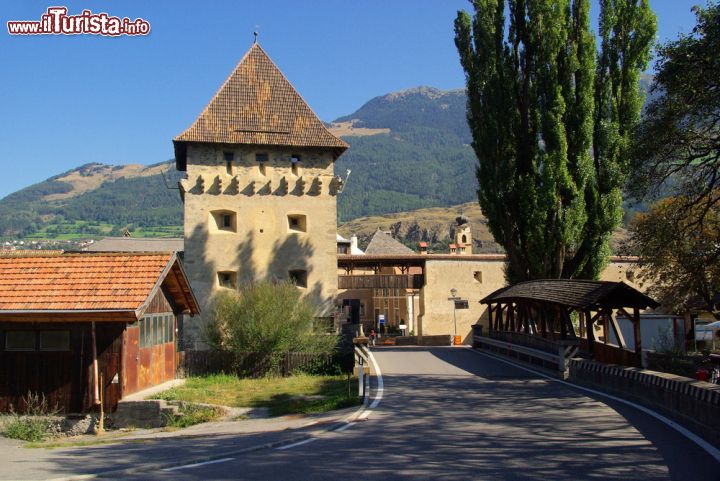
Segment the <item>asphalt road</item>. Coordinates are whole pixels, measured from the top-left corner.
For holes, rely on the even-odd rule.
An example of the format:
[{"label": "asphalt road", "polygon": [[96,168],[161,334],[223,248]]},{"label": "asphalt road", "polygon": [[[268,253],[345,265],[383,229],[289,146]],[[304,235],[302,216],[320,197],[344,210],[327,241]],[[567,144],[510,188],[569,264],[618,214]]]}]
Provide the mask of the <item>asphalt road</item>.
[{"label": "asphalt road", "polygon": [[234,456],[217,462],[167,471],[144,472],[134,479],[161,479],[184,480],[210,479],[307,480],[473,479],[490,480],[586,480],[624,479],[702,481],[720,480],[720,465],[692,442],[653,418],[630,407],[609,403],[466,349],[449,348],[377,348],[374,353],[383,373],[385,388],[383,400],[366,421],[352,424],[347,429],[328,433],[285,449],[271,449]]}]

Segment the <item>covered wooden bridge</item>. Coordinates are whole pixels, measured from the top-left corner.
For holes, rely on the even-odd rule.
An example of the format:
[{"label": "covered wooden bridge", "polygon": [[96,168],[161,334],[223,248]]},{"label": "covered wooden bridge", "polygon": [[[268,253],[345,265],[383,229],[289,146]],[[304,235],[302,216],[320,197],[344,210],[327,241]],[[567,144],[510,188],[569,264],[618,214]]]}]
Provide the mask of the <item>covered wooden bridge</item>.
[{"label": "covered wooden bridge", "polygon": [[[640,310],[659,306],[656,301],[623,282],[552,279],[529,281],[502,288],[482,299],[481,303],[488,305],[489,327],[488,337],[538,350],[557,353],[558,346],[567,355],[579,350],[602,362],[639,366],[641,361],[642,343],[640,331]],[[618,322],[619,317],[624,317],[632,323],[633,331],[632,342],[626,340]]]}]

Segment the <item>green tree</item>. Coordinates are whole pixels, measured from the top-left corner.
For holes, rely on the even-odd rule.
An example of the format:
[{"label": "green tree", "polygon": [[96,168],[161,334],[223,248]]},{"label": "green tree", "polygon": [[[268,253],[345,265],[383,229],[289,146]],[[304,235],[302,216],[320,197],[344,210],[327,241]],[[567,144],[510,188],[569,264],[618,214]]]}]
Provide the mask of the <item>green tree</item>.
[{"label": "green tree", "polygon": [[215,349],[239,352],[257,352],[266,354],[275,362],[286,352],[310,352],[320,354],[332,354],[339,340],[336,335],[327,333],[317,324],[313,306],[303,298],[295,285],[287,281],[275,283],[267,281],[260,281],[255,283],[242,285],[237,291],[227,290],[218,293],[213,300],[211,320],[205,331],[207,341]]},{"label": "green tree", "polygon": [[[720,186],[720,49],[720,5],[711,2],[707,8],[693,7],[698,22],[689,35],[681,35],[678,40],[668,42],[658,49],[654,90],[657,94],[649,104],[639,128],[633,152],[633,174],[630,185],[635,195],[640,198],[665,190],[657,188],[669,182],[676,193],[681,193],[686,203],[687,221],[694,214],[694,223],[702,222],[704,216],[720,198],[712,193]],[[700,203],[704,209],[698,210],[690,207]]]},{"label": "green tree", "polygon": [[[608,258],[610,234],[622,220],[621,191],[628,172],[626,156],[630,133],[639,120],[642,99],[638,84],[639,74],[646,67],[655,30],[655,17],[645,0],[602,0],[600,23],[601,50],[596,52],[594,37],[589,27],[589,0],[473,0],[474,16],[460,10],[455,21],[455,42],[466,77],[468,98],[467,115],[477,159],[478,199],[493,236],[508,254],[506,277],[510,283],[539,278],[597,278]],[[506,2],[509,14],[508,25],[505,18]]]},{"label": "green tree", "polygon": [[[720,320],[720,304],[717,297],[720,293],[720,202],[720,188],[711,194],[713,204],[708,210],[705,205],[697,205],[687,208],[687,198],[675,197],[664,199],[653,205],[648,212],[637,216],[631,225],[630,247],[639,257],[640,275],[641,279],[650,281],[650,292],[668,309],[682,314],[688,307],[699,307],[712,313]],[[700,211],[704,212],[705,218],[701,226],[688,227],[688,223],[696,219]]]}]

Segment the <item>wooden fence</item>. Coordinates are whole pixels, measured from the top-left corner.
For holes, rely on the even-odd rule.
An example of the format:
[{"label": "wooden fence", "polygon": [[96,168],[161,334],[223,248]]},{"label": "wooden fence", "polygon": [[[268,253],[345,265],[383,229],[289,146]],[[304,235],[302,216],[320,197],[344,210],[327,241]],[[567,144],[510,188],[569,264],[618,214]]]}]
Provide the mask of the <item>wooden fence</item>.
[{"label": "wooden fence", "polygon": [[354,364],[353,352],[345,353],[337,353],[333,355],[321,355],[313,353],[289,352],[275,356],[270,353],[249,352],[237,353],[226,351],[185,351],[180,365],[185,376],[198,376],[222,373],[235,375],[239,377],[250,378],[262,377],[268,374],[286,376],[302,370],[320,373],[336,373],[352,371]]},{"label": "wooden fence", "polygon": [[[606,344],[599,342],[595,342],[593,346],[593,357],[595,361],[603,363],[639,367],[641,366],[641,362],[640,355],[634,352],[615,346]],[[581,339],[581,350],[588,353],[588,345],[586,339]]]}]

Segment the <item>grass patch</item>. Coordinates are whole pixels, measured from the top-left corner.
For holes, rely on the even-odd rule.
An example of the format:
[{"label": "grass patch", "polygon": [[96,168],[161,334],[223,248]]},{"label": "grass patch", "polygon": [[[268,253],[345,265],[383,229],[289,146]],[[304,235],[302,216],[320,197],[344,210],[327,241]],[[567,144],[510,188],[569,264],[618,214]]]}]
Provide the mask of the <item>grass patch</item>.
[{"label": "grass patch", "polygon": [[188,403],[182,403],[179,409],[181,416],[173,416],[168,418],[166,428],[183,428],[202,423],[213,421],[222,416],[225,412],[221,408],[210,406],[205,406]]},{"label": "grass patch", "polygon": [[241,379],[228,375],[214,375],[188,378],[183,386],[178,386],[153,397],[170,401],[182,401],[200,403],[210,403],[233,407],[266,407],[271,416],[316,413],[347,407],[359,404],[360,400],[355,394],[357,380],[351,377],[349,389],[347,376],[316,376],[305,374],[298,374],[287,377],[269,377],[257,379]]}]

